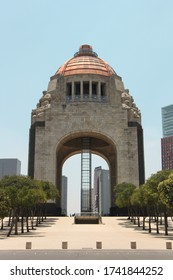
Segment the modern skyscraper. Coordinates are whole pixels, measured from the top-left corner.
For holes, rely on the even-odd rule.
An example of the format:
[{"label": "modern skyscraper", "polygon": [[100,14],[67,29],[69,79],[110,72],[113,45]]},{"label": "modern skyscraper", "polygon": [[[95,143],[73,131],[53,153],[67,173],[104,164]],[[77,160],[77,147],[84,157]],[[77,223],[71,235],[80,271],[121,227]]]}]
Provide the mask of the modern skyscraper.
[{"label": "modern skyscraper", "polygon": [[162,169],[173,169],[173,105],[168,105],[170,106],[163,107],[162,110],[162,123],[163,137],[161,140],[161,147],[162,165]]},{"label": "modern skyscraper", "polygon": [[93,201],[94,209],[92,209],[96,212],[97,212],[102,215],[108,215],[110,212],[110,204],[111,206],[110,199],[110,185],[109,170],[105,170],[100,166],[98,167],[96,167],[94,171],[94,203]]},{"label": "modern skyscraper", "polygon": [[61,204],[62,214],[67,215],[67,178],[66,176],[62,176],[62,182],[61,197]]},{"label": "modern skyscraper", "polygon": [[19,175],[21,174],[21,162],[17,159],[13,158],[10,158],[6,159],[0,159],[0,179],[1,179],[6,176]]},{"label": "modern skyscraper", "polygon": [[162,126],[163,134],[163,138],[171,136],[173,136],[173,105],[168,105],[170,106],[163,107],[162,110]]}]

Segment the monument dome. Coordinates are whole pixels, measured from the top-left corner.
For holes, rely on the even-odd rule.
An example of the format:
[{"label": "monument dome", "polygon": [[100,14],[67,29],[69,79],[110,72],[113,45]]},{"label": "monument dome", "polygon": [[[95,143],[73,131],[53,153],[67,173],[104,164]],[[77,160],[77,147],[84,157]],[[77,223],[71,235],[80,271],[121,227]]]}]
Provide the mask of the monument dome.
[{"label": "monument dome", "polygon": [[110,76],[115,73],[115,72],[111,66],[103,60],[95,53],[90,45],[84,45],[80,46],[79,51],[75,53],[73,57],[66,61],[58,70],[55,75],[60,74],[64,76],[68,76],[82,74],[95,74],[105,76]]}]

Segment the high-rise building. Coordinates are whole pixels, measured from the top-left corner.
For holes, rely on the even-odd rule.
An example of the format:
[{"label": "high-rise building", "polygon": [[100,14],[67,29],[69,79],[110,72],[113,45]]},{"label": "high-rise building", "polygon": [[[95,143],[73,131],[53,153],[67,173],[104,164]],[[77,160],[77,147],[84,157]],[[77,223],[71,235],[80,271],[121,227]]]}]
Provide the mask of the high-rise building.
[{"label": "high-rise building", "polygon": [[0,179],[1,179],[6,176],[19,175],[21,174],[21,162],[17,159],[13,158],[10,158],[6,159],[0,159]]},{"label": "high-rise building", "polygon": [[67,178],[66,176],[62,176],[62,182],[61,197],[61,204],[62,214],[67,215]]},{"label": "high-rise building", "polygon": [[162,110],[162,126],[163,134],[163,138],[171,136],[173,136],[173,105],[168,105],[170,106],[163,107]]},{"label": "high-rise building", "polygon": [[162,123],[163,137],[161,140],[161,147],[162,165],[162,169],[173,169],[173,105],[168,105],[170,106],[163,107],[162,110]]},{"label": "high-rise building", "polygon": [[96,167],[94,171],[94,203],[93,201],[94,208],[94,212],[97,212],[102,215],[108,215],[110,212],[110,204],[111,206],[110,197],[110,185],[109,170],[105,170],[100,166],[98,167]]}]

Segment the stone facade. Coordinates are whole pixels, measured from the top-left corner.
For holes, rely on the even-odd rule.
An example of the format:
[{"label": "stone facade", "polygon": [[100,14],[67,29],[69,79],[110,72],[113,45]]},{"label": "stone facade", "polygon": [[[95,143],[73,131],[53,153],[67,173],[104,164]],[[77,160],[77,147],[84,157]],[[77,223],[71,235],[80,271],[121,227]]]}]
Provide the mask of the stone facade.
[{"label": "stone facade", "polygon": [[[90,59],[93,64],[93,69],[88,69],[83,61],[84,66],[80,73],[76,72],[81,65],[73,63],[77,60],[75,57],[58,70],[50,80],[47,91],[44,91],[36,109],[32,110],[32,121],[30,131],[29,158],[29,175],[40,180],[47,180],[54,183],[61,190],[61,176],[63,164],[67,158],[81,151],[81,137],[91,137],[91,146],[92,152],[101,156],[107,161],[110,168],[110,181],[112,193],[112,197],[111,206],[114,207],[113,187],[118,183],[123,182],[129,182],[138,185],[144,182],[144,167],[143,144],[143,138],[141,122],[141,114],[128,90],[124,88],[122,78],[118,76],[112,68],[105,63],[105,72],[100,74],[98,71],[92,71],[95,66],[99,68],[99,62],[104,63],[104,61],[94,56],[95,53],[87,53],[87,46],[86,52],[80,54],[80,59]],[[69,72],[68,63],[74,64],[76,68],[74,69],[72,65]],[[57,201],[57,206],[60,207],[60,201]]]}]

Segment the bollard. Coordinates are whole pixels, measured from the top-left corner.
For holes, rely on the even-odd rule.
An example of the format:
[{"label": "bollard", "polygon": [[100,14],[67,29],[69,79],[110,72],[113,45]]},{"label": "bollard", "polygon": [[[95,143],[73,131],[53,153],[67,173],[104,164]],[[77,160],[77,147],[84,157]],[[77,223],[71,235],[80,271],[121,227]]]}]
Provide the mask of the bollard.
[{"label": "bollard", "polygon": [[96,249],[102,249],[102,242],[98,241],[96,243]]},{"label": "bollard", "polygon": [[136,242],[131,242],[131,249],[136,249]]},{"label": "bollard", "polygon": [[66,242],[62,242],[62,249],[68,249],[68,242],[64,241]]},{"label": "bollard", "polygon": [[172,249],[172,242],[166,242],[166,249]]},{"label": "bollard", "polygon": [[26,242],[26,249],[31,249],[32,245],[32,242]]}]

